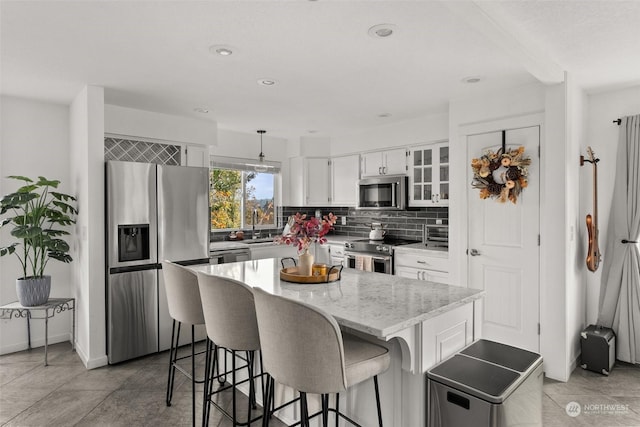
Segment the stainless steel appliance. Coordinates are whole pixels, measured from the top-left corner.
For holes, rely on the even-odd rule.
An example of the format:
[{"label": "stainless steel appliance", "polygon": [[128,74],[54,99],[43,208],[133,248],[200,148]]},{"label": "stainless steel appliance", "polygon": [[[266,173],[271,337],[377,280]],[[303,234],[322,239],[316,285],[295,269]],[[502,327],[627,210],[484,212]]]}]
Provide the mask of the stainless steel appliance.
[{"label": "stainless steel appliance", "polygon": [[428,405],[428,427],[465,426],[486,426],[490,427],[513,426],[542,426],[542,390],[543,376],[542,359],[539,354],[488,340],[478,340],[450,358],[432,368],[427,373]]},{"label": "stainless steel appliance", "polygon": [[[414,240],[385,236],[383,241],[377,241],[366,239],[350,241],[345,243],[344,260],[344,268],[350,268],[368,270],[388,274],[393,274],[393,258],[394,246],[415,243],[419,242]],[[370,268],[366,267],[370,264]],[[363,263],[363,265],[358,264]]]},{"label": "stainless steel appliance", "polygon": [[251,251],[247,248],[237,248],[233,249],[210,250],[210,264],[222,264],[234,262],[247,261],[251,259]]},{"label": "stainless steel appliance", "polygon": [[106,199],[107,221],[106,229],[107,277],[107,350],[109,363],[115,363],[170,348],[171,320],[169,315],[160,262],[168,260],[183,264],[209,264],[209,190],[208,169],[131,162],[109,161],[106,165]]},{"label": "stainless steel appliance", "polygon": [[448,247],[448,225],[436,225],[424,224],[422,230],[422,242],[428,247]]},{"label": "stainless steel appliance", "polygon": [[408,177],[405,175],[389,175],[391,176],[375,177],[362,179],[357,182],[357,194],[358,200],[357,205],[357,209],[384,210],[400,210],[405,209],[407,202],[407,183]]}]

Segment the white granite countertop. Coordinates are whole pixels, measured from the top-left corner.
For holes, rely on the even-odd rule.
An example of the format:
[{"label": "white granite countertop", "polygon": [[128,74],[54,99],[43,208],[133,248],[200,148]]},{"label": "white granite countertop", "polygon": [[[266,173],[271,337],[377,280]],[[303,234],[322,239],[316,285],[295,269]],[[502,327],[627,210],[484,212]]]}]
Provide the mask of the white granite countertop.
[{"label": "white granite countertop", "polygon": [[[252,245],[267,246],[277,244],[272,241],[275,237],[269,238],[262,238],[254,240],[249,239],[230,241],[220,241],[210,242],[210,251],[220,251],[238,249],[246,249],[251,247]],[[362,237],[357,237],[338,235],[330,235],[326,236],[328,243],[334,243],[343,244],[346,242],[358,239],[362,239]]]},{"label": "white granite countertop", "polygon": [[215,265],[192,266],[191,269],[242,281],[252,287],[259,287],[271,293],[307,303],[322,309],[332,315],[343,326],[384,339],[393,334],[433,317],[480,298],[484,295],[485,291],[399,277],[391,275],[347,269],[343,270],[341,280],[335,282],[318,284],[300,284],[281,281],[279,274],[281,267],[279,258],[264,259]]}]

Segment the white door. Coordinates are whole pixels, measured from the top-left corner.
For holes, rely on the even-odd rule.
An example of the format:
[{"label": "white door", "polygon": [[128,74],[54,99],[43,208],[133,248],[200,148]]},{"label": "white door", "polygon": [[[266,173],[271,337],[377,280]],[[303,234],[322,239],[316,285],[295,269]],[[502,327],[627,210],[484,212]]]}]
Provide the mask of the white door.
[{"label": "white door", "polygon": [[[482,328],[483,337],[532,351],[539,352],[539,243],[539,166],[538,149],[540,137],[540,126],[506,130],[505,138],[507,149],[525,146],[525,157],[531,158],[531,164],[528,169],[528,185],[519,196],[516,205],[510,202],[500,203],[494,199],[480,199],[478,190],[468,186],[468,287],[485,290],[484,317]],[[471,183],[473,175],[470,165],[472,158],[479,158],[487,148],[494,152],[502,146],[502,131],[467,136],[467,182]]]}]

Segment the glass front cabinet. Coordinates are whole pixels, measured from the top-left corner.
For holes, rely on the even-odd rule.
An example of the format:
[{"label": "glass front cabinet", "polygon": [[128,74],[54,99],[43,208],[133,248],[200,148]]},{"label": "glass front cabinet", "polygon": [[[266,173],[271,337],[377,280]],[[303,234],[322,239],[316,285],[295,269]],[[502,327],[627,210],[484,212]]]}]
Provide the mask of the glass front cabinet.
[{"label": "glass front cabinet", "polygon": [[447,206],[449,201],[449,148],[448,141],[426,145],[410,147],[409,164],[409,206]]}]

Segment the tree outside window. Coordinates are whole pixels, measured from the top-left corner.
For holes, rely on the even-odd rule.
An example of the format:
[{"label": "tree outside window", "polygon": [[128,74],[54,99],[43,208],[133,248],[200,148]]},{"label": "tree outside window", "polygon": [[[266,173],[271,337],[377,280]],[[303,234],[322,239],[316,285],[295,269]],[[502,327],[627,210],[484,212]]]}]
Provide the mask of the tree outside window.
[{"label": "tree outside window", "polygon": [[233,169],[212,168],[210,172],[211,228],[213,230],[249,228],[252,224],[252,216],[255,210],[256,214],[255,226],[275,226],[275,202],[274,197],[275,173],[263,173]]}]

